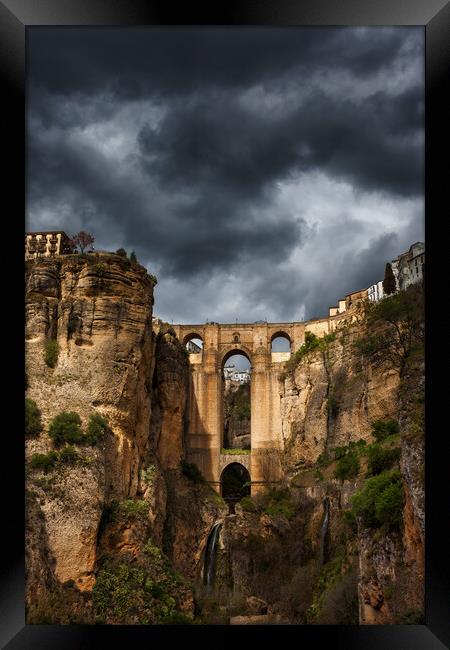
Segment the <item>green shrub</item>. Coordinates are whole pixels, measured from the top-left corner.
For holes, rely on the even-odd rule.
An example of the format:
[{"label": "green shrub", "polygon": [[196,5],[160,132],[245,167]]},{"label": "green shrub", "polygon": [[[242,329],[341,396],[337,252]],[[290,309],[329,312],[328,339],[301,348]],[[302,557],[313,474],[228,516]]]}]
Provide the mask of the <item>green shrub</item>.
[{"label": "green shrub", "polygon": [[181,460],[180,465],[183,475],[196,484],[200,484],[206,482],[200,470],[196,464]]},{"label": "green shrub", "polygon": [[35,401],[26,397],[25,402],[25,436],[35,436],[39,434],[42,430],[41,413]]},{"label": "green shrub", "polygon": [[81,429],[81,420],[79,415],[74,412],[62,412],[55,417],[51,422],[49,428],[49,435],[56,446],[62,445],[64,443],[81,443],[84,439],[83,433]]},{"label": "green shrub", "polygon": [[133,250],[130,255],[130,260],[132,264],[133,265],[137,265],[137,257],[135,251]]},{"label": "green shrub", "polygon": [[289,491],[285,489],[272,489],[263,496],[263,511],[270,516],[280,514],[285,516],[289,520],[295,515],[295,507],[291,500],[291,497]]},{"label": "green shrub", "polygon": [[353,532],[356,532],[357,528],[357,524],[355,515],[352,510],[343,510],[342,513],[343,520],[350,528]]},{"label": "green shrub", "polygon": [[348,452],[339,459],[336,469],[334,473],[334,477],[343,480],[353,478],[358,474],[360,466],[358,457],[355,452]]},{"label": "green shrub", "polygon": [[400,618],[399,622],[400,624],[421,625],[425,625],[425,616],[423,611],[418,609],[412,609],[404,613]]},{"label": "green shrub", "polygon": [[52,469],[57,465],[59,454],[55,451],[51,451],[47,454],[43,454],[39,453],[33,454],[30,460],[30,465],[32,469],[42,469],[46,473],[51,469]]},{"label": "green shrub", "polygon": [[127,257],[127,253],[125,249],[124,248],[120,248],[116,250],[116,255],[118,255],[122,257]]},{"label": "green shrub", "polygon": [[368,479],[361,490],[355,494],[352,500],[352,511],[356,516],[361,518],[362,522],[367,526],[373,528],[378,528],[383,527],[394,530],[399,528],[401,524],[404,499],[404,494],[400,471],[396,469],[391,471],[385,471],[378,475]]},{"label": "green shrub", "polygon": [[247,496],[242,498],[239,502],[244,511],[251,512],[255,512],[257,511],[257,507],[254,501],[250,496]]},{"label": "green shrub", "polygon": [[45,346],[44,355],[44,360],[47,366],[54,368],[57,363],[59,351],[59,346],[56,340],[51,339],[46,342]]},{"label": "green shrub", "polygon": [[117,512],[118,512],[127,518],[139,518],[147,514],[149,510],[149,506],[147,501],[143,500],[127,499],[122,501],[117,504]]},{"label": "green shrub", "polygon": [[377,420],[372,423],[372,434],[378,442],[391,435],[395,434],[399,432],[399,425],[397,420],[392,419],[385,421],[381,420]]},{"label": "green shrub", "polygon": [[323,468],[324,467],[328,466],[334,460],[328,455],[329,454],[325,451],[320,454],[318,458],[317,457],[316,465]]},{"label": "green shrub", "polygon": [[181,612],[175,610],[173,612],[162,618],[161,623],[165,625],[193,625],[193,619],[187,615]]},{"label": "green shrub", "polygon": [[65,464],[75,464],[78,459],[79,459],[79,455],[73,446],[67,446],[62,449],[59,454],[59,462]]},{"label": "green shrub", "polygon": [[86,443],[91,445],[95,445],[104,435],[109,429],[108,422],[103,416],[98,413],[93,413],[90,417],[87,427],[85,439]]},{"label": "green shrub", "polygon": [[368,448],[368,471],[369,475],[375,475],[379,474],[385,470],[389,469],[399,460],[401,453],[401,448],[384,448],[378,444],[374,444]]}]

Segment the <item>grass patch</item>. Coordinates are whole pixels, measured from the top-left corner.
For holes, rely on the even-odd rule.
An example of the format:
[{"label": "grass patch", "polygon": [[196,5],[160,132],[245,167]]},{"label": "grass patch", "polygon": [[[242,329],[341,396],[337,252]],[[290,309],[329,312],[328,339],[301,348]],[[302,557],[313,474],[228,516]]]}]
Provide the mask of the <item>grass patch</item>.
[{"label": "grass patch", "polygon": [[228,455],[247,455],[251,453],[251,449],[234,449],[222,448],[221,450],[221,454]]}]

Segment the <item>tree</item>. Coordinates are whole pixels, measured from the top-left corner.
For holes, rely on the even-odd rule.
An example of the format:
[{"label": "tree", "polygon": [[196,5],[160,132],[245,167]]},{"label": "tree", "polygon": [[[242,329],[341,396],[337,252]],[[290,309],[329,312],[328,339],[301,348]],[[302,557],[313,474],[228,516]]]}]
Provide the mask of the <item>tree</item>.
[{"label": "tree", "polygon": [[135,251],[133,250],[130,255],[130,260],[133,265],[136,265],[137,263],[137,257]]},{"label": "tree", "polygon": [[86,247],[90,246],[92,250],[92,245],[95,239],[93,235],[84,231],[80,231],[79,233],[73,236],[70,240],[71,245],[75,248],[79,248],[81,253],[83,253]]},{"label": "tree", "polygon": [[386,263],[385,276],[383,282],[383,289],[385,294],[388,295],[395,293],[396,289],[396,283],[394,274],[390,263]]},{"label": "tree", "polygon": [[125,249],[124,248],[120,248],[116,250],[116,254],[122,257],[127,257],[127,253]]},{"label": "tree", "polygon": [[399,370],[401,375],[412,352],[423,350],[424,340],[424,300],[422,284],[418,283],[408,287],[405,291],[401,291],[378,302],[367,301],[364,307],[365,311],[365,334],[355,342],[359,352],[375,363],[385,363]]}]

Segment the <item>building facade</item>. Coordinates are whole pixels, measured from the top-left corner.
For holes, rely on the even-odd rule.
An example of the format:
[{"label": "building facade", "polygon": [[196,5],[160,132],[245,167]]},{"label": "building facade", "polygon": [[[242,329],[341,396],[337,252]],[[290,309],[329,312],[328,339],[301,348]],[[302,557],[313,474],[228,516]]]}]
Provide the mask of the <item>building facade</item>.
[{"label": "building facade", "polygon": [[424,276],[425,252],[425,245],[421,242],[416,242],[411,246],[409,250],[398,257],[398,281],[400,290],[404,290],[413,284],[421,281]]},{"label": "building facade", "polygon": [[32,259],[39,257],[50,257],[58,255],[72,253],[73,249],[70,239],[64,231],[45,231],[41,232],[26,233],[25,238],[25,260]]},{"label": "building facade", "polygon": [[384,296],[383,283],[384,282],[380,281],[376,283],[367,288],[367,295],[368,299],[374,302],[381,300]]}]

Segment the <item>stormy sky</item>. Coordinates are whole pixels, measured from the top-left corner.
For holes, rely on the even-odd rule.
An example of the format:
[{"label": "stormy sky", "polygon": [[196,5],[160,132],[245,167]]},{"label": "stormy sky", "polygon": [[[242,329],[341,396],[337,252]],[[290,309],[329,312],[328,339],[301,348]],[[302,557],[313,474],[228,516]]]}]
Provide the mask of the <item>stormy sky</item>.
[{"label": "stormy sky", "polygon": [[140,262],[158,277],[154,313],[165,320],[183,323],[220,322],[287,321],[323,317],[339,298],[383,278],[385,263],[424,237],[424,28],[353,28],[34,28],[27,30],[27,231],[61,229],[72,235],[82,229],[94,233],[96,250],[134,249]]}]

